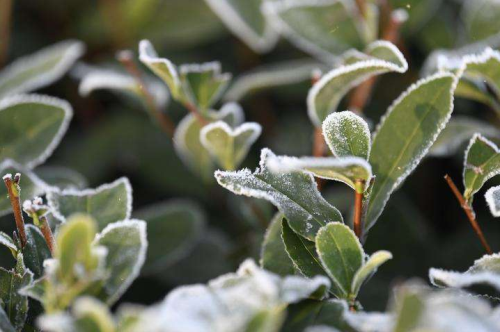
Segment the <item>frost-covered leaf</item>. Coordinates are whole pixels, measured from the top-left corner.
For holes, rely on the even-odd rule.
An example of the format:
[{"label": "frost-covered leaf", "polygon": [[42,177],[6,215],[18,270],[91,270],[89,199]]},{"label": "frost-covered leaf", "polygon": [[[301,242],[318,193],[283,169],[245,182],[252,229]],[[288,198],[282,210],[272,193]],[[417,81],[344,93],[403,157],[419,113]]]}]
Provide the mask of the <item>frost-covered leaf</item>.
[{"label": "frost-covered leaf", "polygon": [[12,324],[17,331],[21,331],[22,330],[26,320],[28,311],[28,300],[26,296],[19,294],[19,290],[32,282],[33,278],[33,274],[25,268],[23,261],[23,257],[20,253],[17,257],[18,261],[14,270],[7,270],[3,268],[0,268],[0,298],[2,301],[2,306],[4,311]]},{"label": "frost-covered leaf", "polygon": [[9,235],[5,233],[0,231],[0,244],[4,246],[10,250],[14,257],[17,257],[17,253],[18,249],[14,241]]},{"label": "frost-covered leaf", "polygon": [[255,92],[266,89],[299,83],[305,81],[310,81],[313,73],[326,67],[317,61],[305,60],[292,60],[269,65],[263,65],[243,74],[235,79],[233,83],[225,94],[223,99],[227,101],[238,101],[246,97]]},{"label": "frost-covered leaf", "polygon": [[334,69],[323,76],[310,90],[307,99],[309,117],[315,126],[319,127],[329,114],[336,111],[341,100],[352,88],[358,85],[372,76],[389,72],[403,73],[407,70],[408,65],[404,57],[398,49],[391,43],[384,41],[379,41],[370,44],[366,51],[368,57]]},{"label": "frost-covered leaf", "polygon": [[[299,158],[278,156],[280,157],[269,158],[268,162],[268,166],[271,171],[277,173],[285,173],[301,171],[309,172],[315,176],[320,178],[342,182],[348,185],[355,190],[362,192],[367,188],[372,176],[371,167],[366,160],[358,157],[344,157],[340,158],[326,157],[322,158],[310,157],[305,157]],[[367,185],[358,185],[356,181],[361,181],[361,183]]]},{"label": "frost-covered leaf", "polygon": [[[205,181],[209,182],[213,180],[213,173],[215,169],[214,163],[210,154],[201,142],[200,137],[203,126],[194,115],[189,114],[178,124],[174,137],[174,145],[177,153],[182,160],[188,166]],[[228,103],[223,106],[219,112],[209,111],[204,118],[209,122],[221,120],[225,122],[231,127],[239,126],[244,120],[244,112],[238,104]]]},{"label": "frost-covered leaf", "polygon": [[322,129],[325,140],[334,156],[338,157],[353,156],[362,158],[368,161],[371,147],[371,134],[367,123],[361,117],[350,111],[345,111],[331,114],[326,118],[322,125]]},{"label": "frost-covered leaf", "polygon": [[233,129],[228,124],[223,121],[216,121],[203,127],[200,132],[200,140],[202,144],[223,169],[228,170],[233,170],[237,168],[247,155],[250,148],[260,135],[262,130],[259,124],[252,122],[247,122]]},{"label": "frost-covered leaf", "polygon": [[147,207],[134,213],[133,215],[147,223],[148,248],[146,261],[143,269],[143,273],[150,273],[167,268],[189,255],[204,233],[206,225],[206,218],[200,207],[192,202],[185,200],[173,200]]},{"label": "frost-covered leaf", "polygon": [[500,173],[500,152],[495,144],[479,134],[475,134],[471,139],[465,154],[463,174],[464,188],[464,197],[467,202],[471,204],[475,193],[479,191],[485,183],[489,179]]},{"label": "frost-covered leaf", "polygon": [[43,235],[39,229],[35,226],[31,224],[27,224],[25,228],[26,229],[27,241],[26,245],[23,250],[24,261],[27,268],[33,273],[35,278],[39,278],[43,276],[44,268],[43,264],[45,260],[51,258],[52,256],[49,249],[45,239]]},{"label": "frost-covered leaf", "polygon": [[329,223],[318,231],[316,238],[316,249],[321,262],[324,268],[333,282],[333,288],[337,291],[335,295],[340,298],[349,298],[353,296],[351,292],[351,286],[357,271],[362,267],[364,260],[364,251],[357,237],[350,228],[343,224],[339,223]]},{"label": "frost-covered leaf", "polygon": [[[283,218],[282,223],[282,231],[281,236],[288,256],[293,262],[295,268],[301,272],[305,277],[311,278],[320,275],[328,277],[328,275],[322,265],[316,252],[315,243],[304,238],[295,233],[290,227],[287,221]],[[335,288],[331,291],[335,292]]]},{"label": "frost-covered leaf", "polygon": [[339,211],[322,198],[312,175],[299,172],[274,174],[268,168],[268,160],[276,156],[268,149],[263,149],[261,153],[260,167],[253,173],[247,168],[237,172],[228,172],[216,171],[215,176],[220,185],[236,194],[265,199],[276,205],[288,220],[292,229],[305,238],[313,240],[318,229],[332,221],[344,221]]},{"label": "frost-covered leaf", "polygon": [[486,192],[485,197],[487,203],[491,213],[494,217],[499,217],[500,215],[500,186],[494,186],[496,187],[492,187]]},{"label": "frost-covered leaf", "polygon": [[42,166],[36,168],[36,175],[40,178],[46,183],[51,186],[59,188],[60,190],[69,189],[75,189],[79,190],[83,189],[87,187],[87,180],[83,175],[76,171],[72,169],[64,167],[56,166]]},{"label": "frost-covered leaf", "polygon": [[425,308],[425,304],[423,296],[420,290],[412,287],[406,287],[402,286],[396,293],[396,302],[394,305],[397,319],[396,317],[394,324],[394,332],[402,332],[414,330],[418,328],[419,324],[422,320]]},{"label": "frost-covered leaf", "polygon": [[16,330],[12,324],[11,323],[6,313],[2,307],[0,305],[0,330],[4,332],[16,332]]},{"label": "frost-covered leaf", "polygon": [[20,58],[1,71],[0,76],[0,97],[16,94],[29,92],[50,84],[57,80],[67,72],[76,61],[83,55],[85,47],[81,42],[73,40],[68,40],[53,45],[43,49],[31,55]]},{"label": "frost-covered leaf", "polygon": [[260,53],[268,51],[277,43],[278,35],[270,26],[266,18],[261,12],[261,5],[266,1],[262,0],[255,0],[251,1],[245,0],[205,0],[208,4],[230,30],[250,47],[255,51]]},{"label": "frost-covered leaf", "polygon": [[107,250],[105,270],[107,274],[102,289],[98,292],[97,297],[109,304],[113,303],[124,293],[139,274],[145,260],[148,244],[146,234],[146,222],[139,220],[127,220],[110,224],[100,233],[96,237],[93,244],[105,247]]},{"label": "frost-covered leaf", "polygon": [[470,139],[476,132],[486,136],[491,137],[500,138],[500,133],[497,128],[484,121],[476,120],[477,119],[461,116],[453,116],[442,131],[429,151],[429,155],[433,157],[448,157],[454,155],[464,143]]},{"label": "frost-covered leaf", "polygon": [[358,12],[354,3],[340,0],[324,0],[320,1],[314,0],[280,0],[278,1],[268,1],[264,3],[263,10],[273,27],[299,48],[313,55],[329,61],[334,57],[351,48],[361,49],[366,43],[363,34],[364,27],[358,17]]},{"label": "frost-covered leaf", "polygon": [[382,212],[390,196],[416,167],[432,145],[450,117],[453,109],[453,92],[456,84],[456,77],[450,74],[438,74],[421,80],[413,85],[394,102],[387,112],[374,136],[369,162],[376,177],[370,197],[370,201],[365,216],[365,230],[371,228]]},{"label": "frost-covered leaf", "polygon": [[284,215],[281,213],[277,213],[272,220],[267,230],[262,244],[260,264],[264,269],[282,276],[291,275],[295,274],[295,269],[293,263],[287,254],[282,236],[282,224],[284,221]]},{"label": "frost-covered leaf", "polygon": [[487,48],[483,53],[476,55],[470,55],[463,58],[464,71],[463,75],[471,79],[482,81],[488,84],[495,94],[497,98],[500,98],[500,52],[492,50],[491,48]]},{"label": "frost-covered leaf", "polygon": [[6,160],[11,159],[23,165],[28,168],[32,168],[44,162],[52,153],[58,145],[62,137],[65,133],[68,127],[72,114],[72,107],[65,101],[51,97],[39,95],[17,95],[1,99],[0,104],[0,164]]},{"label": "frost-covered leaf", "polygon": [[351,290],[351,294],[357,295],[360,289],[363,284],[369,277],[375,273],[379,266],[380,266],[392,258],[392,254],[387,251],[377,251],[369,257],[369,258],[358,271],[357,270],[352,281]]},{"label": "frost-covered leaf", "polygon": [[129,218],[132,210],[132,189],[127,178],[121,178],[111,183],[102,185],[95,189],[89,189],[81,190],[69,189],[58,192],[51,192],[47,195],[48,203],[52,210],[54,216],[63,222],[69,217],[76,213],[85,213],[90,215],[97,221],[99,230],[103,229],[108,225],[115,222]]}]

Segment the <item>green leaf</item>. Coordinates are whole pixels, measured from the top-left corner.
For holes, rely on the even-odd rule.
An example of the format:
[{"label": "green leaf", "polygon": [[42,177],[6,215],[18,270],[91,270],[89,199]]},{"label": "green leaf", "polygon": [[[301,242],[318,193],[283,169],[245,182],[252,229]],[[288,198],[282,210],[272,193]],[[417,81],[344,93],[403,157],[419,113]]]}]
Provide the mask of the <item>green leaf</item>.
[{"label": "green leaf", "polygon": [[[316,252],[315,243],[304,238],[295,233],[290,227],[286,219],[282,219],[282,231],[281,235],[285,248],[286,252],[293,263],[295,268],[301,272],[301,274],[308,278],[312,278],[318,275],[328,277],[327,273],[323,267]],[[332,291],[337,294],[338,290],[336,289],[336,285],[333,285]]]},{"label": "green leaf", "polygon": [[80,297],[75,302],[72,308],[72,312],[75,320],[75,326],[78,331],[113,332],[116,331],[114,320],[109,309],[106,305],[92,297]]},{"label": "green leaf", "polygon": [[168,268],[191,253],[195,246],[204,234],[206,223],[206,217],[200,206],[190,201],[184,200],[173,200],[162,203],[153,205],[134,213],[137,218],[146,221],[148,233],[148,248],[146,261],[143,269],[143,273],[152,273]]},{"label": "green leaf", "polygon": [[263,149],[261,153],[260,167],[253,174],[248,168],[237,172],[230,172],[216,171],[215,176],[219,184],[235,194],[264,199],[275,205],[284,214],[293,230],[302,236],[310,240],[314,240],[316,232],[330,221],[344,221],[339,211],[325,200],[318,191],[317,186],[312,175],[298,172],[278,174],[272,173],[267,166],[268,160],[276,156],[268,149]]},{"label": "green leaf", "polygon": [[28,168],[32,168],[44,162],[52,153],[58,145],[62,137],[65,133],[68,127],[72,114],[72,107],[65,101],[51,97],[39,95],[18,95],[5,98],[0,101],[0,144],[2,147],[0,150],[0,164],[6,160],[11,159],[23,165]]},{"label": "green leaf", "polygon": [[124,293],[139,274],[145,260],[147,247],[148,246],[146,234],[146,222],[139,220],[127,220],[110,224],[100,233],[99,233],[93,243],[107,248],[106,262],[105,269],[107,276],[104,281],[103,288],[98,292],[97,297],[110,305],[114,303]]},{"label": "green leaf", "polygon": [[478,55],[470,55],[463,58],[464,65],[465,67],[463,76],[482,81],[488,84],[492,89],[497,98],[500,98],[500,52],[492,50],[491,48],[487,48],[484,52]]},{"label": "green leaf", "polygon": [[286,315],[286,312],[284,308],[278,308],[280,307],[267,310],[263,310],[259,312],[251,318],[244,331],[247,332],[258,332],[262,331],[271,332],[279,332],[280,330]]},{"label": "green leaf", "polygon": [[81,190],[70,189],[59,192],[51,192],[47,195],[48,203],[52,210],[54,216],[63,222],[65,222],[67,218],[76,213],[85,213],[97,220],[98,230],[102,230],[109,224],[129,218],[132,210],[132,190],[128,178],[120,178],[112,183],[102,185],[95,189],[89,189]]},{"label": "green leaf", "polygon": [[425,310],[425,301],[422,297],[422,295],[418,289],[414,289],[411,287],[401,287],[397,292],[396,297],[397,297],[395,306],[396,318],[393,331],[396,332],[402,332],[411,331],[417,329],[420,325],[421,320]]},{"label": "green leaf", "polygon": [[0,331],[7,332],[16,332],[15,328],[14,327],[11,323],[6,313],[2,307],[0,305]]},{"label": "green leaf", "polygon": [[285,246],[282,236],[282,223],[285,222],[283,213],[277,213],[272,220],[266,232],[263,243],[262,243],[260,264],[264,269],[279,275],[282,276],[291,275],[295,274],[295,269],[292,261],[288,255]]},{"label": "green leaf", "polygon": [[24,261],[26,266],[29,270],[33,272],[35,278],[39,278],[43,276],[44,270],[43,262],[47,259],[52,257],[48,246],[44,237],[41,232],[35,225],[27,224],[25,228],[26,229],[27,241],[26,245],[23,250]]},{"label": "green leaf", "polygon": [[263,65],[249,71],[236,78],[223,97],[224,101],[238,101],[247,97],[254,93],[262,90],[294,84],[306,81],[310,82],[313,73],[318,70],[323,69],[325,65],[315,60],[304,59],[298,60],[285,61],[278,63],[267,65]]},{"label": "green leaf", "polygon": [[5,233],[0,231],[0,244],[6,247],[10,250],[14,257],[15,258],[17,257],[17,253],[18,249],[14,241],[9,235]]},{"label": "green leaf", "polygon": [[357,16],[358,12],[355,6],[349,2],[341,1],[296,1],[283,0],[279,1],[268,1],[264,3],[263,10],[272,26],[297,47],[313,55],[329,61],[335,56],[351,48],[362,48],[365,44],[363,33],[364,28]]},{"label": "green leaf", "polygon": [[489,89],[489,87],[486,83],[486,81],[480,80],[476,80],[468,78],[469,77],[462,76],[458,84],[455,92],[455,96],[464,98],[476,101],[484,104],[490,107],[498,113],[500,113],[500,102],[497,96],[493,95]]},{"label": "green leaf", "polygon": [[[203,126],[194,115],[189,114],[180,122],[176,129],[174,137],[174,145],[177,153],[184,163],[188,166],[205,181],[209,182],[213,181],[213,174],[215,167],[211,155],[202,144],[200,138]],[[243,111],[238,104],[228,103],[223,106],[219,112],[209,111],[206,115],[206,121],[211,122],[221,120],[225,122],[232,127],[236,127],[242,123],[244,119]]]},{"label": "green leaf", "polygon": [[56,166],[41,166],[36,168],[36,175],[46,183],[51,186],[59,188],[60,190],[69,189],[75,189],[79,190],[83,189],[87,187],[87,181],[85,177],[81,174],[69,168]]},{"label": "green leaf", "polygon": [[378,41],[370,45],[366,52],[369,56],[365,59],[336,68],[326,74],[310,89],[307,100],[309,117],[316,127],[320,127],[322,123],[330,113],[337,111],[338,106],[343,97],[353,88],[369,78],[375,75],[391,72],[404,73],[408,68],[408,64],[399,50],[391,43],[384,41]]},{"label": "green leaf", "polygon": [[380,266],[392,258],[392,254],[390,252],[381,250],[383,251],[378,251],[371,255],[369,259],[365,262],[361,268],[356,272],[352,281],[351,290],[351,294],[357,296],[359,292],[361,287],[366,280],[375,273],[379,266]]},{"label": "green leaf", "polygon": [[374,136],[371,153],[369,161],[376,177],[371,194],[369,203],[365,216],[365,230],[371,228],[382,212],[390,196],[415,168],[426,154],[449,119],[453,108],[453,93],[456,83],[455,76],[448,74],[438,74],[421,80],[413,85],[396,100],[387,112]]},{"label": "green leaf", "polygon": [[233,170],[237,168],[247,155],[250,148],[260,135],[262,130],[259,124],[252,122],[245,123],[233,129],[226,123],[222,121],[217,121],[203,127],[200,133],[200,140],[202,144],[207,150],[212,157],[214,157],[218,164],[226,170]]},{"label": "green leaf", "polygon": [[340,292],[336,294],[339,298],[348,298],[352,296],[351,289],[356,272],[362,267],[364,260],[364,251],[358,239],[351,229],[345,225],[340,223],[330,223],[318,231],[316,238],[316,247],[318,255],[323,266],[336,287]]},{"label": "green leaf", "polygon": [[326,118],[322,125],[322,129],[324,138],[334,156],[338,157],[353,156],[362,158],[368,161],[371,147],[371,135],[367,123],[361,117],[350,111],[345,111],[331,114]]},{"label": "green leaf", "polygon": [[264,1],[262,0],[249,1],[245,0],[206,0],[207,3],[229,29],[234,34],[242,40],[251,48],[256,52],[261,53],[269,51],[276,43],[278,39],[278,34],[271,27],[261,12],[261,6]]},{"label": "green leaf", "polygon": [[[290,157],[282,157],[281,156],[268,159],[268,166],[271,171],[278,174],[283,173],[302,171],[308,172],[319,178],[343,182],[355,190],[361,192],[368,188],[372,174],[371,167],[366,160],[358,157],[349,157],[335,158],[327,157],[323,158],[307,157],[300,158]],[[357,184],[358,181],[362,181],[362,185]]]},{"label": "green leaf", "polygon": [[464,191],[464,197],[469,206],[472,202],[474,194],[480,190],[487,180],[500,173],[500,152],[496,145],[479,134],[475,134],[471,139],[468,147],[465,153],[464,167],[463,171]]},{"label": "green leaf", "polygon": [[447,157],[451,156],[457,152],[461,146],[473,136],[473,134],[478,133],[490,137],[500,138],[500,134],[497,128],[484,121],[476,120],[476,119],[463,116],[453,116],[438,137],[429,151],[429,155],[433,157]]},{"label": "green leaf", "polygon": [[21,331],[25,323],[27,317],[28,307],[28,300],[26,296],[19,294],[19,290],[32,282],[33,276],[31,272],[25,269],[22,255],[18,255],[18,261],[15,270],[7,270],[3,268],[0,268],[0,298],[3,303],[3,309],[5,312],[11,323],[17,331]]},{"label": "green leaf", "polygon": [[485,194],[485,198],[491,213],[494,217],[500,217],[500,186],[494,186],[496,187],[491,187]]},{"label": "green leaf", "polygon": [[486,42],[495,40],[499,33],[500,29],[500,22],[496,19],[500,12],[500,6],[498,2],[487,0],[479,0],[475,1],[467,2],[463,5],[461,16],[465,23],[467,37],[468,37],[470,41],[480,41],[486,39]]},{"label": "green leaf", "polygon": [[50,84],[57,80],[64,75],[83,54],[85,49],[83,43],[73,40],[68,40],[53,45],[43,49],[31,55],[20,58],[15,61],[0,72],[0,97],[33,91]]}]

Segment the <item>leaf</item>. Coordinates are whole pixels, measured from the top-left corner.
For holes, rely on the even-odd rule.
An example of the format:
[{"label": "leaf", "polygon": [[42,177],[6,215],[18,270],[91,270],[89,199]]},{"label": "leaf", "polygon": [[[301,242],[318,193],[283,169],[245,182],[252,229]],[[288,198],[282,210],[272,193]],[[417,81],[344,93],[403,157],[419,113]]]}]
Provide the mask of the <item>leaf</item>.
[{"label": "leaf", "polygon": [[480,55],[471,55],[463,57],[463,62],[465,67],[463,76],[482,81],[488,84],[493,90],[498,99],[500,96],[500,52],[492,50],[491,48],[487,48]]},{"label": "leaf", "polygon": [[472,202],[474,194],[480,190],[486,181],[500,173],[500,152],[496,145],[479,134],[475,134],[471,139],[468,147],[465,153],[464,167],[463,171],[464,187],[464,197],[469,206]]},{"label": "leaf", "polygon": [[52,153],[59,144],[67,129],[72,115],[72,107],[65,101],[51,97],[39,95],[17,95],[0,100],[0,144],[2,147],[0,150],[0,164],[6,160],[11,159],[21,164],[30,169],[44,162]]},{"label": "leaf", "polygon": [[453,109],[453,91],[456,84],[456,78],[449,74],[438,74],[421,80],[413,85],[394,102],[387,112],[373,138],[372,148],[369,161],[372,166],[373,172],[376,177],[370,197],[370,201],[365,216],[365,230],[370,229],[381,214],[390,196],[415,168],[428,151],[447,122]]},{"label": "leaf", "polygon": [[308,112],[310,119],[316,127],[320,127],[322,123],[330,113],[337,111],[338,106],[342,98],[353,88],[369,78],[375,75],[391,72],[404,73],[408,69],[408,65],[402,54],[393,44],[383,41],[378,41],[370,45],[368,52],[374,52],[367,59],[344,65],[334,69],[323,76],[310,90],[307,98]]},{"label": "leaf", "polygon": [[371,255],[369,259],[363,265],[360,269],[356,272],[352,281],[351,289],[351,293],[357,296],[363,283],[372,275],[375,273],[379,266],[380,266],[392,258],[392,254],[390,252],[382,250],[383,251],[378,251]]},{"label": "leaf", "polygon": [[19,294],[19,290],[25,286],[29,285],[33,279],[32,273],[24,267],[22,255],[18,255],[18,262],[15,270],[7,270],[3,268],[0,268],[0,298],[3,302],[2,307],[11,323],[17,331],[21,331],[25,323],[27,317],[28,307],[28,300],[26,296]]},{"label": "leaf", "polygon": [[53,45],[43,49],[31,55],[19,58],[3,70],[0,74],[0,97],[33,91],[50,84],[62,77],[83,54],[85,49],[84,44],[79,41],[73,40],[68,40]]},{"label": "leaf", "polygon": [[[182,119],[176,129],[174,137],[174,145],[177,153],[184,163],[188,166],[198,175],[207,182],[213,181],[213,174],[215,166],[209,153],[202,144],[199,136],[203,126],[191,113]],[[205,118],[210,122],[221,120],[227,123],[232,127],[240,125],[244,119],[244,112],[238,104],[228,103],[223,106],[219,112],[211,111],[207,113]]]},{"label": "leaf", "polygon": [[281,276],[291,275],[295,274],[295,269],[292,261],[288,255],[282,237],[282,224],[284,222],[284,215],[280,213],[277,213],[272,220],[266,232],[262,245],[260,257],[260,266],[264,269]]},{"label": "leaf", "polygon": [[253,174],[248,168],[237,172],[228,172],[218,171],[214,173],[219,184],[235,194],[264,199],[275,205],[284,214],[293,230],[309,240],[313,240],[318,229],[331,221],[343,221],[340,212],[323,198],[319,192],[313,177],[309,174],[295,173],[273,174],[267,167],[268,160],[276,156],[268,149],[263,149],[261,153],[260,167]]},{"label": "leaf", "polygon": [[16,332],[15,328],[12,325],[7,315],[2,307],[0,305],[0,331],[7,332]]},{"label": "leaf", "polygon": [[218,164],[226,170],[233,170],[237,168],[247,155],[250,148],[261,134],[262,128],[258,123],[250,122],[245,123],[233,129],[226,123],[222,121],[217,121],[204,126],[200,132],[200,141],[210,154],[213,157],[217,160]]},{"label": "leaf", "polygon": [[146,234],[146,222],[139,220],[127,220],[107,225],[102,232],[98,234],[93,243],[107,248],[106,263],[105,269],[108,275],[104,282],[103,287],[96,296],[110,305],[114,303],[124,293],[139,274],[145,260],[148,244]]},{"label": "leaf", "polygon": [[339,223],[329,223],[318,231],[316,238],[316,249],[321,262],[333,283],[340,292],[335,294],[340,298],[348,298],[353,295],[351,292],[351,286],[356,273],[362,266],[364,261],[364,251],[356,235],[346,225]]},{"label": "leaf", "polygon": [[5,233],[0,231],[0,244],[6,247],[10,250],[14,257],[14,258],[17,257],[17,253],[18,249],[14,241],[9,235]]},{"label": "leaf", "polygon": [[394,332],[404,332],[414,330],[418,328],[423,317],[426,307],[426,303],[425,303],[421,293],[418,289],[414,289],[411,287],[404,287],[404,286],[397,290],[397,301],[395,305],[396,316],[396,320],[394,324]]},{"label": "leaf", "polygon": [[485,198],[491,213],[494,217],[499,217],[500,215],[500,186],[494,186],[496,187],[491,187],[485,194]]},{"label": "leaf", "polygon": [[363,27],[357,17],[357,8],[349,2],[335,0],[327,1],[317,1],[311,0],[305,1],[282,0],[278,1],[268,1],[264,3],[263,8],[264,13],[273,27],[297,47],[313,55],[331,62],[332,57],[352,48],[362,48],[365,43],[363,35]]},{"label": "leaf", "polygon": [[353,156],[362,158],[368,161],[371,147],[371,135],[367,123],[361,117],[350,111],[345,111],[331,114],[326,118],[322,125],[322,129],[324,138],[334,156],[338,157]]},{"label": "leaf", "polygon": [[78,331],[112,332],[116,331],[114,320],[109,309],[106,305],[92,297],[80,297],[75,302],[72,308],[72,312],[75,320],[75,326]]},{"label": "leaf", "polygon": [[200,206],[190,201],[184,200],[173,200],[162,203],[153,205],[134,213],[134,216],[146,222],[148,233],[148,248],[146,261],[143,269],[143,273],[150,274],[169,267],[189,255],[204,234],[206,225],[206,217]]},{"label": "leaf", "polygon": [[123,177],[111,183],[102,185],[95,189],[89,189],[81,190],[69,189],[58,192],[50,192],[47,196],[48,203],[52,210],[53,215],[64,223],[67,218],[76,213],[87,213],[97,221],[98,230],[102,230],[108,225],[115,222],[129,218],[132,210],[132,190],[129,180]]},{"label": "leaf", "polygon": [[468,37],[470,41],[485,40],[486,42],[495,40],[500,30],[500,22],[496,18],[500,11],[500,7],[497,2],[488,0],[478,0],[464,3],[461,15],[465,23],[467,37]]},{"label": "leaf", "polygon": [[278,39],[278,34],[271,27],[261,12],[260,6],[266,1],[260,0],[253,1],[241,0],[206,0],[207,3],[229,29],[234,34],[248,45],[254,52],[263,53],[269,51],[276,43]]},{"label": "leaf", "polygon": [[[278,174],[283,173],[302,171],[308,172],[317,177],[325,179],[343,182],[355,190],[362,192],[367,189],[372,177],[371,167],[366,160],[358,157],[345,157],[339,158],[323,157],[319,158],[313,157],[306,157],[298,158],[292,157],[280,156],[278,157],[269,158],[268,162],[268,166],[271,171]],[[361,180],[364,185],[361,186],[356,183]]]},{"label": "leaf", "polygon": [[44,266],[43,264],[45,260],[51,258],[52,256],[49,249],[45,239],[43,235],[39,229],[35,225],[27,224],[25,228],[26,229],[27,241],[26,245],[23,250],[24,261],[27,268],[33,273],[35,278],[39,278],[43,276],[44,272]]},{"label": "leaf", "polygon": [[236,78],[223,97],[224,101],[238,101],[252,94],[261,90],[299,83],[305,81],[310,81],[313,73],[318,70],[322,69],[326,66],[317,61],[312,61],[307,58],[302,60],[297,60],[285,61],[278,63],[267,65],[263,65],[249,71]]},{"label": "leaf", "polygon": [[56,166],[42,166],[36,168],[36,175],[46,183],[51,186],[56,187],[62,190],[67,189],[75,189],[79,190],[83,189],[87,187],[87,181],[85,177],[81,174],[69,168]]},{"label": "leaf", "polygon": [[442,131],[429,151],[429,155],[433,157],[449,157],[456,153],[463,143],[467,141],[472,137],[474,133],[479,133],[486,136],[500,138],[500,134],[495,127],[486,122],[477,120],[476,119],[462,116],[453,116]]}]

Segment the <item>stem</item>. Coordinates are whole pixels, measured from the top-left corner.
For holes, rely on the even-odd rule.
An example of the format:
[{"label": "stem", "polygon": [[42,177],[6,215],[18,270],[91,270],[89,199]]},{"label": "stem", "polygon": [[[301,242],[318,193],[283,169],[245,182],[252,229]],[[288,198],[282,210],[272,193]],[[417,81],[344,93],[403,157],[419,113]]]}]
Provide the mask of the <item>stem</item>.
[{"label": "stem", "polygon": [[43,217],[40,218],[41,224],[40,229],[45,239],[51,253],[54,257],[54,253],[55,243],[53,235],[47,219],[44,215]]},{"label": "stem", "polygon": [[17,229],[21,240],[21,244],[23,249],[27,242],[27,238],[23,216],[21,208],[20,197],[20,188],[19,184],[21,176],[18,172],[13,179],[10,173],[3,177],[4,182],[7,188],[8,194],[10,200],[14,215]]},{"label": "stem", "polygon": [[357,6],[359,10],[360,15],[364,18],[365,16],[366,18],[366,14],[367,8],[366,1],[364,0],[355,0]]},{"label": "stem", "polygon": [[354,221],[353,223],[354,231],[357,237],[361,239],[362,235],[362,223],[363,203],[363,199],[364,181],[360,180],[356,180],[355,183],[355,194],[354,217]]},{"label": "stem", "polygon": [[130,75],[134,78],[138,85],[140,90],[144,97],[147,105],[150,111],[154,115],[164,132],[165,132],[171,137],[173,137],[175,130],[175,126],[172,120],[165,113],[160,110],[156,104],[152,95],[149,91],[142,77],[141,73],[136,64],[133,60],[132,52],[128,51],[122,51],[117,54],[117,58]]},{"label": "stem", "polygon": [[0,68],[6,62],[9,45],[10,37],[11,22],[12,12],[12,0],[0,0]]},{"label": "stem", "polygon": [[480,240],[487,253],[491,255],[493,253],[489,245],[486,240],[480,227],[476,220],[475,215],[471,207],[465,200],[453,181],[449,175],[445,175],[445,179],[447,182],[450,188],[456,197],[462,208],[466,214],[471,224],[473,229]]},{"label": "stem", "polygon": [[200,113],[196,107],[196,106],[191,103],[187,102],[184,105],[188,111],[193,115],[202,126],[204,126],[208,124],[208,122]]}]

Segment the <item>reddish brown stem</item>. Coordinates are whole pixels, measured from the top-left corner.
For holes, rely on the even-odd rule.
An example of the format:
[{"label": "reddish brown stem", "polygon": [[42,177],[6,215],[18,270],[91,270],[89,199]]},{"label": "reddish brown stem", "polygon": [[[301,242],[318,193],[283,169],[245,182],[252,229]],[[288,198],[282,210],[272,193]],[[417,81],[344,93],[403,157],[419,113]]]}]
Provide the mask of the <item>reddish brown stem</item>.
[{"label": "reddish brown stem", "polygon": [[362,235],[362,223],[363,201],[363,195],[364,181],[359,180],[355,182],[355,196],[354,215],[354,219],[353,223],[354,231],[357,237],[361,239]]},{"label": "reddish brown stem", "polygon": [[185,106],[189,112],[193,115],[202,126],[204,126],[208,124],[208,122],[200,113],[196,107],[196,106],[190,103],[186,103]]},{"label": "reddish brown stem", "polygon": [[6,62],[10,38],[11,21],[12,11],[12,0],[1,0],[0,3],[0,68]]},{"label": "reddish brown stem", "polygon": [[144,97],[147,105],[150,110],[154,115],[164,132],[166,133],[171,137],[173,137],[175,130],[175,126],[172,120],[165,113],[160,110],[156,104],[152,95],[149,91],[142,77],[141,73],[133,59],[132,53],[129,51],[122,51],[117,54],[117,58],[130,75],[134,78],[138,85],[140,90]]},{"label": "reddish brown stem", "polygon": [[487,253],[491,255],[493,253],[489,245],[486,240],[482,231],[478,223],[477,222],[473,211],[469,204],[466,202],[463,196],[458,189],[453,181],[449,175],[445,175],[445,179],[461,206],[468,218],[473,229],[481,242]]},{"label": "reddish brown stem", "polygon": [[366,13],[367,9],[366,10],[367,5],[366,4],[366,0],[355,0],[356,2],[356,4],[359,10],[359,12],[362,17],[366,17]]},{"label": "reddish brown stem", "polygon": [[5,176],[3,179],[6,186],[13,211],[17,229],[21,240],[21,244],[23,249],[27,242],[27,238],[20,200],[20,189],[19,184],[20,178],[20,174],[17,174],[13,180],[11,176]]},{"label": "reddish brown stem", "polygon": [[53,235],[50,226],[46,217],[42,217],[40,218],[41,224],[40,229],[44,237],[47,244],[52,255],[53,256],[54,255],[55,243]]}]

